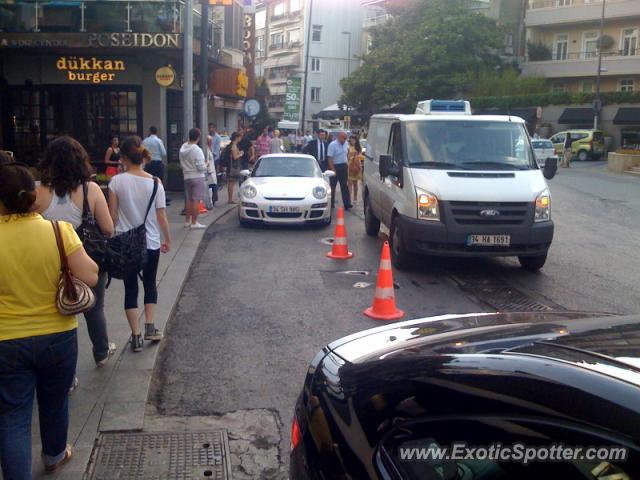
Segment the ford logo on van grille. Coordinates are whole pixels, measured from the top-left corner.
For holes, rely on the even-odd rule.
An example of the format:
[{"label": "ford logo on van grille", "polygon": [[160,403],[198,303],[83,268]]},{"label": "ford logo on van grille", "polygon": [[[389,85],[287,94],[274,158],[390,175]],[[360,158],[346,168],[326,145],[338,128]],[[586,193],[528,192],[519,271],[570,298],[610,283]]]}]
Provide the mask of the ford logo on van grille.
[{"label": "ford logo on van grille", "polygon": [[500,211],[493,209],[484,209],[479,212],[481,216],[486,217],[495,217],[500,216]]}]

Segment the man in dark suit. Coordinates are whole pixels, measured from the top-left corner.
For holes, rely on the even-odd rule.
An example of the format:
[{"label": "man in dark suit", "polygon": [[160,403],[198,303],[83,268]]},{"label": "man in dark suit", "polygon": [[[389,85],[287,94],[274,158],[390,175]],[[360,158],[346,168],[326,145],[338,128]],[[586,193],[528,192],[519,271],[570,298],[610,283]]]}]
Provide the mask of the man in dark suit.
[{"label": "man in dark suit", "polygon": [[318,162],[323,172],[328,169],[327,152],[328,147],[328,143],[326,140],[327,132],[321,128],[317,133],[317,138],[309,142],[303,149],[302,153],[310,155],[314,157]]}]

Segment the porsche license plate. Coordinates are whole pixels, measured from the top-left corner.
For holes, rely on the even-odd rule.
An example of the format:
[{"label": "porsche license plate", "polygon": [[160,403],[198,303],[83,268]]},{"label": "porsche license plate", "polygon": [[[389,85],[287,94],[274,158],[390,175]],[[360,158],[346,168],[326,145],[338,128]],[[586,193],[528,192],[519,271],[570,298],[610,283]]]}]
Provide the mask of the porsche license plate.
[{"label": "porsche license plate", "polygon": [[468,235],[466,244],[469,246],[501,246],[506,247],[510,246],[510,235],[490,235],[472,234]]},{"label": "porsche license plate", "polygon": [[292,206],[270,206],[269,208],[269,212],[272,213],[299,213],[300,211],[300,207]]}]

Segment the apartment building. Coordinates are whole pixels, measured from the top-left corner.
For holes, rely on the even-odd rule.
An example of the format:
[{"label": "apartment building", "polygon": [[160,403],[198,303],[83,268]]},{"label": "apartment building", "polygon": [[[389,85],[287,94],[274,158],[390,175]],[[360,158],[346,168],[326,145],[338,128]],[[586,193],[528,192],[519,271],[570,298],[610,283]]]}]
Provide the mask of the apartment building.
[{"label": "apartment building", "polygon": [[307,85],[302,85],[302,97],[299,109],[305,101],[305,127],[310,129],[317,114],[325,108],[336,103],[342,94],[339,82],[358,67],[361,52],[362,12],[359,0],[259,0],[256,4],[256,76],[265,78],[270,89],[269,113],[280,120],[284,113],[287,80],[293,77],[304,78],[305,63],[308,53]]},{"label": "apartment building", "polygon": [[[530,0],[525,19],[528,47],[528,55],[523,65],[523,74],[540,76],[550,79],[553,92],[594,92],[598,65],[598,41],[603,2],[599,0]],[[601,90],[606,92],[619,91],[640,91],[640,0],[606,0],[602,46]]]}]

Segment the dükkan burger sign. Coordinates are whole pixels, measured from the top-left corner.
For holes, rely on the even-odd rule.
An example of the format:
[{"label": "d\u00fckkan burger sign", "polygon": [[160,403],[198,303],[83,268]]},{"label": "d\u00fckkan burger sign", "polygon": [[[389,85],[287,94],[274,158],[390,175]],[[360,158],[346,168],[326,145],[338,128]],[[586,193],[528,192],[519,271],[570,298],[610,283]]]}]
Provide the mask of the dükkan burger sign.
[{"label": "d\u00fckkan burger sign", "polygon": [[56,69],[66,73],[67,80],[73,82],[99,84],[105,82],[111,82],[116,79],[118,72],[124,72],[126,68],[124,60],[105,59],[99,59],[95,57],[69,56],[61,56],[56,62]]}]

